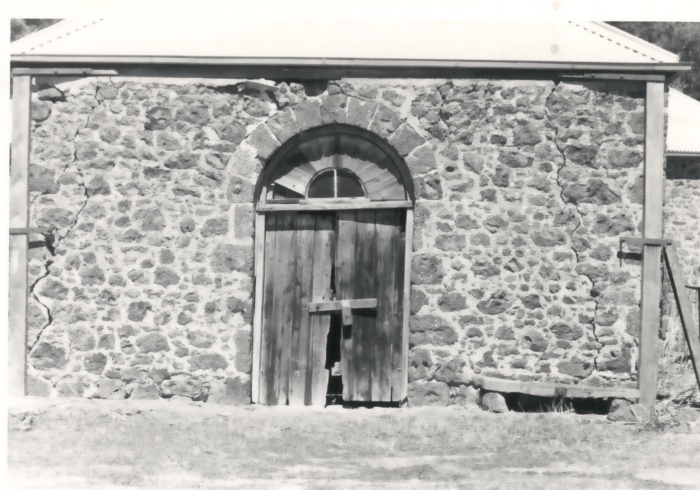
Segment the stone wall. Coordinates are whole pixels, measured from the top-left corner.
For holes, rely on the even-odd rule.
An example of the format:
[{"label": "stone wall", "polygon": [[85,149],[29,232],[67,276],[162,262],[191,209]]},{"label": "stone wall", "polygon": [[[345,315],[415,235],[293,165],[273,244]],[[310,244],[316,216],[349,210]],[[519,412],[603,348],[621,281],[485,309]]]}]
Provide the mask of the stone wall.
[{"label": "stone wall", "polygon": [[[700,155],[693,157],[668,157],[666,165],[666,177],[664,193],[664,236],[674,241],[683,270],[685,284],[700,285]],[[666,320],[664,324],[664,329],[669,331],[669,337],[676,336],[679,344],[677,348],[682,351],[686,349],[679,318],[672,291],[669,284],[665,284],[664,293]],[[697,292],[688,290],[695,311],[696,321],[699,317]]]},{"label": "stone wall", "polygon": [[475,399],[474,374],[604,384],[633,382],[639,319],[639,261],[618,262],[616,251],[619,235],[637,234],[641,218],[643,134],[643,94],[624,90],[540,81],[351,79],[305,85],[281,82],[267,88],[240,80],[214,81],[139,80],[114,78],[81,80],[54,87],[40,86],[34,95],[30,209],[32,225],[56,227],[56,239],[47,246],[35,242],[30,261],[29,391],[34,394],[104,397],[184,397],[223,403],[247,403],[250,397],[253,234],[253,188],[265,160],[287,139],[308,128],[336,121],[366,128],[389,141],[406,160],[416,187],[415,233],[411,297],[409,399],[412,404],[464,404]]}]

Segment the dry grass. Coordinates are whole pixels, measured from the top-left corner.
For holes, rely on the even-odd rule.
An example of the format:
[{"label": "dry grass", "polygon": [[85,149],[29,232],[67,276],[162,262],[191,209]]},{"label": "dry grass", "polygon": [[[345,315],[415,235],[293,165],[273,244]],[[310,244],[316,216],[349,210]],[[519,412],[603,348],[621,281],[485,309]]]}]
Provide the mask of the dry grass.
[{"label": "dry grass", "polygon": [[15,408],[11,413],[9,464],[13,488],[144,488],[290,488],[344,488],[472,486],[491,488],[559,488],[570,485],[579,488],[675,488],[664,483],[638,479],[633,475],[647,468],[695,468],[700,457],[700,435],[646,431],[638,426],[612,424],[600,416],[581,416],[570,413],[490,414],[478,410],[426,408],[404,409],[334,409],[319,410],[287,408],[198,406],[179,402],[93,402],[82,400],[52,401],[34,408]]},{"label": "dry grass", "polygon": [[[664,339],[660,342],[658,350],[659,372],[657,389],[659,394],[676,403],[695,404],[700,404],[700,393],[690,359],[688,347],[672,293],[667,292],[665,301],[669,301],[668,321]],[[695,324],[700,325],[698,314],[696,294],[690,293],[694,311]]]}]

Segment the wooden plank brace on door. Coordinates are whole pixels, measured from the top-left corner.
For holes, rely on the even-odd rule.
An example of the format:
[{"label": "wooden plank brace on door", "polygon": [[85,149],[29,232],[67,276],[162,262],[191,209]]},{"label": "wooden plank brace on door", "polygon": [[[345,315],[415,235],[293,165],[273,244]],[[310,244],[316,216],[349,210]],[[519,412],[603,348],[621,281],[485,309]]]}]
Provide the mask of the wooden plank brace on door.
[{"label": "wooden plank brace on door", "polygon": [[341,311],[342,322],[343,326],[348,326],[352,324],[352,309],[368,309],[377,307],[377,298],[367,298],[365,299],[360,299],[319,302],[310,302],[305,305],[304,309],[311,313]]},{"label": "wooden plank brace on door", "polygon": [[377,298],[367,298],[365,299],[357,299],[316,302],[309,302],[303,307],[311,313],[323,312],[342,311],[342,302],[347,302],[350,309],[369,309],[377,307]]}]

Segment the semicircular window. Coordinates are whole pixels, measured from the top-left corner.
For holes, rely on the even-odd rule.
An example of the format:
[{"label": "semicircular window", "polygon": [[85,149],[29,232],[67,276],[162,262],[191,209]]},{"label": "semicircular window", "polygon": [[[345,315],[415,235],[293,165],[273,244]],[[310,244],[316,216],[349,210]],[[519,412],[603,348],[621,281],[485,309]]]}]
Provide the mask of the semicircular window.
[{"label": "semicircular window", "polygon": [[267,199],[326,199],[407,200],[407,195],[401,174],[392,157],[376,143],[361,135],[350,132],[335,131],[317,134],[302,141],[281,156],[274,168],[267,189]]}]

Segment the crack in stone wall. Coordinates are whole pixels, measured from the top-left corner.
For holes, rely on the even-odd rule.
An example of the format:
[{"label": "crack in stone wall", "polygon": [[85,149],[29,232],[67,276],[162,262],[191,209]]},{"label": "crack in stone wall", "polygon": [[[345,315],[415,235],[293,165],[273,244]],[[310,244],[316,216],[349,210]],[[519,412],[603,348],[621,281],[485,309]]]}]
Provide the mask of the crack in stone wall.
[{"label": "crack in stone wall", "polygon": [[[68,236],[78,223],[81,214],[87,205],[89,200],[89,194],[85,182],[84,174],[78,165],[74,165],[78,160],[78,137],[81,130],[89,127],[91,115],[88,115],[85,126],[76,130],[74,137],[74,145],[73,160],[67,163],[61,175],[62,177],[72,164],[80,177],[80,181],[76,182],[82,187],[85,199],[83,203],[76,213],[72,223],[63,235],[56,233],[55,239],[51,233],[52,242],[46,244],[52,256],[55,257],[60,245],[61,241]],[[40,341],[44,333],[53,323],[53,317],[50,306],[40,300],[40,296],[34,291],[40,282],[51,274],[51,267],[54,263],[54,259],[49,259],[43,264],[45,272],[33,282],[29,289],[31,295],[40,306],[44,308],[47,316],[47,322],[38,331],[33,342],[29,348],[27,353],[31,353],[36,346]],[[93,115],[96,108],[100,106],[100,102],[97,98],[97,93],[99,89],[99,84],[96,84],[95,92],[94,96],[98,103],[93,109]],[[32,201],[30,205],[30,210],[36,200],[43,194],[38,194]],[[108,81],[112,82],[111,77]]]},{"label": "crack in stone wall", "polygon": [[[556,173],[556,182],[560,189],[560,199],[564,205],[574,210],[579,221],[569,235],[571,243],[571,248],[575,256],[576,266],[574,269],[579,275],[585,277],[591,284],[591,292],[590,297],[594,304],[594,309],[590,324],[591,326],[591,331],[596,342],[596,353],[593,359],[593,364],[596,371],[598,370],[598,362],[603,345],[600,341],[597,332],[597,325],[595,320],[597,317],[599,305],[598,298],[599,294],[596,288],[596,283],[593,277],[589,274],[578,270],[578,265],[582,263],[580,255],[575,243],[575,234],[583,224],[583,216],[577,204],[568,202],[564,196],[564,187],[561,180],[561,173],[568,163],[566,155],[559,142],[559,125],[552,119],[549,108],[549,104],[551,97],[555,94],[558,84],[555,84],[545,101],[544,108],[547,119],[554,129],[554,133],[553,142],[562,159],[562,163]],[[597,112],[594,108],[594,112],[597,127]],[[589,93],[589,97],[593,96]]]}]

